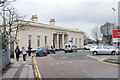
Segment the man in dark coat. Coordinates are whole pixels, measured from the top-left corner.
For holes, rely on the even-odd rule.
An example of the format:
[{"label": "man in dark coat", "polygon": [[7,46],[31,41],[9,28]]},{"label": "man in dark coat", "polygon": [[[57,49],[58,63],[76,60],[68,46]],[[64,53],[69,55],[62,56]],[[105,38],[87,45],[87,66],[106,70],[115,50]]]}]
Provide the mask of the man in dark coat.
[{"label": "man in dark coat", "polygon": [[28,48],[28,55],[31,56],[31,49],[32,49],[30,45]]},{"label": "man in dark coat", "polygon": [[18,62],[19,60],[20,50],[18,45],[16,49],[15,48],[16,58]]}]

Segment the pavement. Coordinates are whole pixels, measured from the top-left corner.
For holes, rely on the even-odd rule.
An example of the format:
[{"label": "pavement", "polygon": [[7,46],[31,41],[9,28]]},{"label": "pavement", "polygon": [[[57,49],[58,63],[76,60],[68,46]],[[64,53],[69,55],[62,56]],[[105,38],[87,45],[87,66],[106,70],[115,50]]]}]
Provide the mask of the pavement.
[{"label": "pavement", "polygon": [[118,55],[114,56],[112,56],[104,58],[103,61],[115,64],[120,64],[120,56]]},{"label": "pavement", "polygon": [[21,80],[19,79],[23,79],[27,80],[25,79],[30,80],[34,80],[35,76],[34,78],[34,73],[32,60],[32,56],[28,57],[27,55],[26,61],[23,61],[22,55],[21,53],[19,61],[16,61],[16,59],[11,59],[11,64],[7,66],[6,70],[4,72],[3,70],[2,79],[3,80],[9,79],[12,80],[16,79],[14,80],[18,79]]}]

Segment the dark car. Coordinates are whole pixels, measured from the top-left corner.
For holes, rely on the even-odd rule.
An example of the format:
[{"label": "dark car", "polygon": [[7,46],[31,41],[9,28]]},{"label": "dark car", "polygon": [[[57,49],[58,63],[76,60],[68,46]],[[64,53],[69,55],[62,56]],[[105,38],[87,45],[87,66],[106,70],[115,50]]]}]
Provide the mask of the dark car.
[{"label": "dark car", "polygon": [[47,54],[51,54],[51,53],[55,54],[56,53],[55,49],[54,49],[50,47],[45,47],[45,48],[47,52]]},{"label": "dark car", "polygon": [[47,56],[47,52],[46,52],[45,48],[41,47],[42,48],[37,48],[36,55],[37,56]]}]

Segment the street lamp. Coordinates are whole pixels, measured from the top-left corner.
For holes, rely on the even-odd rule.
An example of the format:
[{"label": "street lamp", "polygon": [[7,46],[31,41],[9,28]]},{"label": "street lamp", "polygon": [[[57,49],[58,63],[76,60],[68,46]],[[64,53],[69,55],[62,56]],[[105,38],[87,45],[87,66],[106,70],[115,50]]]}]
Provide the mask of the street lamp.
[{"label": "street lamp", "polygon": [[114,24],[113,28],[114,30],[115,23],[115,8],[112,8],[112,9],[114,12],[113,11],[114,19]]},{"label": "street lamp", "polygon": [[[116,12],[115,8],[112,8],[114,17],[113,29],[114,31],[115,27],[115,10]],[[115,53],[115,57],[117,54],[118,53]],[[114,45],[114,42],[113,43]]]}]

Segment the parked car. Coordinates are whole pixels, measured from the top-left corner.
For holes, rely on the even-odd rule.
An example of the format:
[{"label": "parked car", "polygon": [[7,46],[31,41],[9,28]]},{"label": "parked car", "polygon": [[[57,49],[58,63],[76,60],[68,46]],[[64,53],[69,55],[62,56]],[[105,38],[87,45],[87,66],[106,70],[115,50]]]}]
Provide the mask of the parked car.
[{"label": "parked car", "polygon": [[120,46],[110,46],[110,48],[115,49],[116,53],[116,54],[120,54]]},{"label": "parked car", "polygon": [[65,44],[64,52],[66,53],[67,52],[77,52],[77,46],[72,44]]},{"label": "parked car", "polygon": [[102,54],[115,54],[116,50],[117,49],[111,48],[109,47],[111,46],[104,45],[100,45],[102,46],[97,46],[97,47],[90,50],[90,53],[91,51],[93,55]]},{"label": "parked car", "polygon": [[88,44],[84,46],[85,51],[86,50],[89,50],[98,46],[95,44]]},{"label": "parked car", "polygon": [[44,47],[40,47],[42,48],[37,48],[36,55],[37,56],[47,56],[47,53]]},{"label": "parked car", "polygon": [[45,48],[47,52],[47,54],[55,53],[54,54],[56,53],[55,49],[54,49],[50,47],[45,47]]}]

